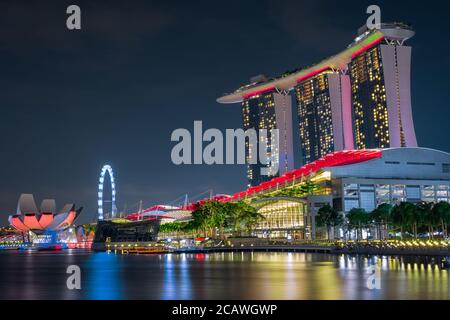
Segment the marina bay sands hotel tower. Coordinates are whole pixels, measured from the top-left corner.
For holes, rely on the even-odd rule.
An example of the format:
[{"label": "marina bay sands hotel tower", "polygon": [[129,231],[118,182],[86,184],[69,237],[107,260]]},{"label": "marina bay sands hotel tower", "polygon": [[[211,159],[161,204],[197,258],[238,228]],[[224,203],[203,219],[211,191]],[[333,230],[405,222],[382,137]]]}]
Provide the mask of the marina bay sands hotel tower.
[{"label": "marina bay sands hotel tower", "polygon": [[[280,141],[279,154],[279,172],[273,176],[264,177],[258,174],[262,165],[258,164],[248,164],[249,185],[257,185],[293,168],[292,109],[292,99],[290,92],[294,93],[297,109],[297,115],[303,164],[314,161],[334,151],[398,147],[417,147],[412,114],[410,85],[411,47],[405,44],[415,34],[410,26],[402,23],[382,23],[379,29],[368,30],[365,26],[359,29],[356,39],[343,51],[310,67],[293,71],[271,79],[261,76],[253,78],[250,83],[216,100],[224,104],[241,103],[244,128],[265,129],[279,128]],[[247,142],[247,155],[252,147]]]}]

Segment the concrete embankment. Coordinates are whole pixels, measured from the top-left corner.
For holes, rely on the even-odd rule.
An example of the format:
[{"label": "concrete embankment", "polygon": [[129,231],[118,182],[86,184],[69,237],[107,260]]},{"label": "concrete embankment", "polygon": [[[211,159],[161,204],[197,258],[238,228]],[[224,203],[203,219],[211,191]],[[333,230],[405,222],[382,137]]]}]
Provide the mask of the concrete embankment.
[{"label": "concrete embankment", "polygon": [[450,256],[450,251],[448,247],[428,248],[385,248],[363,247],[358,248],[345,248],[341,249],[336,247],[331,253],[340,254],[355,254],[374,255],[397,256],[403,255],[412,256]]},{"label": "concrete embankment", "polygon": [[182,253],[195,252],[202,253],[225,252],[294,252],[317,253],[341,254],[379,255],[394,256],[404,255],[417,256],[450,256],[450,251],[446,248],[419,249],[397,248],[394,249],[390,248],[342,248],[335,246],[269,246],[247,247],[215,247],[190,250],[191,249],[186,250],[180,249],[175,252]]},{"label": "concrete embankment", "polygon": [[396,256],[400,255],[421,256],[450,256],[450,247],[414,248],[398,248],[376,247],[367,245],[357,246],[343,247],[336,245],[266,245],[251,245],[204,247],[177,248],[165,246],[156,246],[151,243],[97,243],[92,246],[93,251],[106,251],[121,254],[151,254],[174,253],[205,253],[228,252],[295,252],[316,253],[339,254],[383,255],[389,255]]}]

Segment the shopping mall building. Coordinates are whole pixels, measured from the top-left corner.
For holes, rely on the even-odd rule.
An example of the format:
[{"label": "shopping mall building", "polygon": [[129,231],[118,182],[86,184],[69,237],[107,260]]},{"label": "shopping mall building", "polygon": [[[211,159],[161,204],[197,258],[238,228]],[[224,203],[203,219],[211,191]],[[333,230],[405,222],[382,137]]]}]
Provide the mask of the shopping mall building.
[{"label": "shopping mall building", "polygon": [[[316,233],[315,217],[319,209],[325,205],[329,205],[341,212],[347,213],[353,208],[362,208],[369,213],[382,203],[396,204],[405,201],[416,203],[422,201],[431,202],[450,201],[450,154],[440,151],[423,148],[390,148],[392,149],[341,151],[332,153],[301,168],[232,196],[234,200],[245,199],[251,199],[258,211],[266,217],[256,229],[257,235],[265,237],[283,237],[305,239],[312,239]],[[309,180],[316,182],[322,186],[318,194],[302,198],[288,197],[269,197],[276,194],[280,190],[299,186]]]}]

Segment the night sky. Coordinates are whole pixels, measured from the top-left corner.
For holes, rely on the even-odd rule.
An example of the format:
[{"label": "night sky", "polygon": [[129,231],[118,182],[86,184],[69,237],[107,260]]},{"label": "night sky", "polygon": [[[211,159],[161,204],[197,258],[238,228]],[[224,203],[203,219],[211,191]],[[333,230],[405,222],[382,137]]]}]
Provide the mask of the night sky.
[{"label": "night sky", "polygon": [[[244,189],[247,182],[245,166],[176,166],[171,163],[170,152],[175,143],[170,141],[171,132],[178,128],[193,129],[193,120],[202,120],[205,128],[238,128],[242,126],[239,105],[218,105],[215,98],[248,82],[250,77],[259,74],[275,76],[289,70],[315,63],[344,49],[354,38],[357,30],[367,20],[366,9],[369,4],[377,4],[382,8],[382,21],[404,21],[412,24],[417,35],[408,42],[413,46],[412,83],[412,101],[416,132],[420,146],[450,151],[450,136],[447,129],[450,118],[450,106],[448,102],[450,66],[449,1],[427,1],[423,3],[407,1],[237,1],[47,1],[0,1],[0,147],[0,225],[7,225],[7,215],[15,212],[20,193],[33,193],[38,203],[45,198],[55,198],[59,207],[70,201],[86,208],[78,222],[93,221],[96,216],[97,180],[101,168],[106,162],[114,167],[117,183],[117,205],[120,212],[127,203],[129,209],[142,199],[145,205],[170,202],[187,192],[192,196],[212,188],[215,193],[233,193]],[[71,4],[80,5],[82,12],[82,31],[69,31],[66,27],[66,7]]]}]

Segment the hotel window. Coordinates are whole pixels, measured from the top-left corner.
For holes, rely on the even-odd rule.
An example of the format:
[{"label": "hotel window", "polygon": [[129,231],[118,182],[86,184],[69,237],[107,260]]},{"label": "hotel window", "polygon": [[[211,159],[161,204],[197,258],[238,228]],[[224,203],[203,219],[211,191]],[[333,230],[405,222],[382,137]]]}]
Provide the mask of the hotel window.
[{"label": "hotel window", "polygon": [[432,185],[426,185],[422,187],[422,200],[428,202],[434,202],[435,200],[435,187]]},{"label": "hotel window", "polygon": [[443,173],[450,173],[450,164],[444,163],[442,165]]},{"label": "hotel window", "polygon": [[372,212],[375,208],[375,194],[372,190],[372,192],[368,191],[361,191],[360,196],[361,204],[361,208],[365,210],[367,212]]},{"label": "hotel window", "polygon": [[347,198],[359,198],[358,184],[345,184],[344,187],[344,197]]},{"label": "hotel window", "polygon": [[382,185],[376,185],[376,194],[377,204],[379,205],[383,203],[389,203],[390,201],[390,185],[384,184]]},{"label": "hotel window", "polygon": [[361,184],[360,186],[360,190],[363,191],[374,191],[374,185],[365,185]]},{"label": "hotel window", "polygon": [[407,199],[410,200],[420,200],[421,198],[421,193],[420,186],[408,186],[406,187],[406,191]]},{"label": "hotel window", "polygon": [[439,197],[447,197],[448,195],[448,191],[440,190],[439,190],[436,192],[438,198]]},{"label": "hotel window", "polygon": [[345,199],[344,202],[344,210],[345,212],[349,212],[351,209],[355,208],[359,208],[359,200],[357,199]]},{"label": "hotel window", "polygon": [[437,197],[444,198],[450,197],[449,185],[440,185],[438,186],[437,187],[437,192],[436,190]]},{"label": "hotel window", "polygon": [[405,185],[393,185],[392,188],[392,200],[397,203],[405,201]]},{"label": "hotel window", "polygon": [[404,197],[405,195],[405,185],[393,185],[392,188],[392,196],[395,197]]}]

